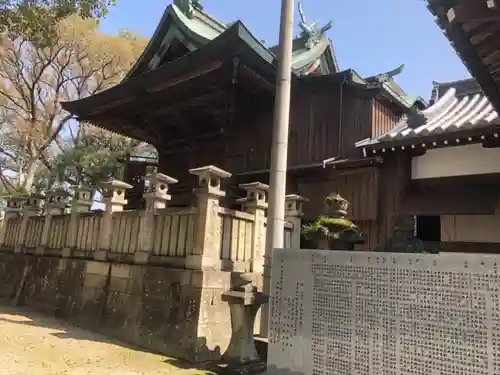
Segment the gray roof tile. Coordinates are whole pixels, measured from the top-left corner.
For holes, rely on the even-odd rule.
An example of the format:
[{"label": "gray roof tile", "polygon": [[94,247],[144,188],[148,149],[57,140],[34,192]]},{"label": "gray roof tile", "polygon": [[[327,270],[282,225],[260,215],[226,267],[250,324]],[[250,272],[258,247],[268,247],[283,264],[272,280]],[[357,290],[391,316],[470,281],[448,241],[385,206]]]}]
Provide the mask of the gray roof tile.
[{"label": "gray roof tile", "polygon": [[500,124],[497,113],[484,94],[480,93],[457,96],[457,90],[453,87],[447,90],[436,102],[425,110],[417,111],[410,115],[404,116],[396,126],[388,132],[372,139],[366,139],[356,143],[356,147],[365,147],[387,142],[402,140],[416,140],[427,136],[431,136],[444,133],[451,133],[474,128],[486,127],[492,125]]}]

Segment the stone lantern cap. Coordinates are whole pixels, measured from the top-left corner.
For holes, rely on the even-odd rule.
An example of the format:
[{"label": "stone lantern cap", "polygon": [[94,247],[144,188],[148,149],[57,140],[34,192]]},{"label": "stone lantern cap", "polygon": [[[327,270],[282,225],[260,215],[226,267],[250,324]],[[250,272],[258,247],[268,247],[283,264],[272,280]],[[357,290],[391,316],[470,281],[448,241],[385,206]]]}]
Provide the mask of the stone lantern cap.
[{"label": "stone lantern cap", "polygon": [[239,187],[247,191],[263,191],[267,192],[269,189],[269,185],[259,182],[254,182],[252,183],[240,184]]},{"label": "stone lantern cap", "polygon": [[7,198],[7,209],[11,211],[16,210],[21,210],[28,198],[29,197],[23,196],[12,196]]},{"label": "stone lantern cap", "polygon": [[268,205],[267,198],[267,194],[269,190],[269,185],[264,184],[260,182],[241,184],[239,186],[240,189],[246,190],[247,196],[244,198],[238,199],[237,202],[248,206],[254,205],[265,209]]},{"label": "stone lantern cap", "polygon": [[71,187],[73,189],[75,193],[74,197],[76,200],[83,201],[93,201],[96,192],[98,188],[99,187],[93,186],[84,186],[76,185]]},{"label": "stone lantern cap", "polygon": [[164,174],[156,172],[152,172],[143,177],[143,180],[148,182],[150,184],[147,187],[143,196],[146,199],[151,199],[170,200],[170,195],[168,195],[168,190],[169,184],[175,184],[179,181],[174,178]]},{"label": "stone lantern cap", "polygon": [[70,193],[62,189],[55,189],[57,190],[50,191],[47,196],[48,202],[49,205],[66,206],[66,204],[68,204],[71,197]]},{"label": "stone lantern cap", "polygon": [[212,165],[207,166],[188,170],[190,174],[198,176],[199,184],[199,188],[196,193],[208,194],[214,197],[221,197],[225,196],[225,192],[221,190],[221,179],[230,178],[232,174],[224,170]]},{"label": "stone lantern cap", "polygon": [[304,203],[308,202],[308,199],[296,194],[290,194],[292,195],[287,195],[285,198],[285,215],[288,216],[300,216],[304,213],[303,212],[302,208]]},{"label": "stone lantern cap", "polygon": [[293,201],[304,202],[304,203],[309,201],[308,199],[299,195],[295,194],[290,194],[285,197],[286,201]]},{"label": "stone lantern cap", "polygon": [[171,184],[175,184],[178,183],[178,180],[174,178],[164,174],[156,172],[146,174],[143,178],[143,180],[153,182],[155,181],[159,183]]},{"label": "stone lantern cap", "polygon": [[218,167],[212,165],[198,168],[190,169],[188,173],[199,176],[200,180],[204,178],[209,177],[228,178],[232,176],[232,174]]},{"label": "stone lantern cap", "polygon": [[36,194],[30,194],[26,199],[25,207],[27,208],[34,209],[41,209],[43,205],[43,201],[46,199],[45,195],[38,193],[34,193]]},{"label": "stone lantern cap", "polygon": [[326,199],[327,212],[330,216],[338,218],[342,218],[346,216],[348,212],[349,206],[349,202],[337,193],[331,193]]},{"label": "stone lantern cap", "polygon": [[125,200],[124,195],[125,190],[133,188],[133,186],[129,184],[119,180],[112,180],[101,183],[101,185],[104,189],[103,196],[107,198],[117,198],[122,197],[123,200],[124,198]]},{"label": "stone lantern cap", "polygon": [[229,291],[222,294],[222,300],[231,304],[238,304],[246,306],[257,305],[261,305],[267,303],[269,299],[269,296],[261,292],[258,292],[256,287],[249,283],[246,285]]}]

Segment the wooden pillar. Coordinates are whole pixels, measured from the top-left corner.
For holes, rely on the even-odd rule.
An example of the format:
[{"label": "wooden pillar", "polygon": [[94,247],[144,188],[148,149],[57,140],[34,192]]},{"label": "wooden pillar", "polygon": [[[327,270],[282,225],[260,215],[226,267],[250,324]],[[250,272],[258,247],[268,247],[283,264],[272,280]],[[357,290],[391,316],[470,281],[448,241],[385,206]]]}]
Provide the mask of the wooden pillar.
[{"label": "wooden pillar", "polygon": [[135,263],[147,263],[152,255],[155,233],[160,228],[156,228],[156,222],[155,217],[157,210],[165,208],[171,197],[168,193],[169,184],[174,184],[178,182],[176,179],[160,173],[152,172],[143,177],[147,189],[143,196],[145,202],[145,210],[141,212],[139,238],[139,249],[135,254]]},{"label": "wooden pillar", "polygon": [[303,213],[303,204],[309,200],[301,196],[294,194],[285,196],[285,220],[293,224],[293,229],[291,239],[291,249],[300,249],[301,229]]},{"label": "wooden pillar", "polygon": [[241,189],[246,190],[247,196],[239,200],[238,203],[242,203],[246,212],[253,214],[255,218],[252,235],[252,272],[263,274],[265,246],[265,237],[266,235],[265,220],[266,222],[265,213],[268,207],[268,202],[267,202],[269,186],[259,182],[243,184],[238,185]]},{"label": "wooden pillar", "polygon": [[225,196],[225,192],[221,188],[221,183],[222,179],[232,177],[230,173],[212,165],[204,167],[188,170],[192,174],[198,176],[199,182],[199,188],[196,189],[197,201],[197,212],[195,238],[193,254],[187,254],[186,264],[186,268],[193,269],[208,269],[221,270],[221,264],[220,247],[221,239],[221,219],[219,215],[219,200]]},{"label": "wooden pillar", "polygon": [[103,201],[105,204],[105,210],[102,218],[99,235],[99,250],[95,253],[94,258],[100,261],[106,261],[108,253],[110,248],[113,231],[113,213],[118,212],[122,212],[124,207],[127,203],[125,196],[125,191],[132,188],[132,185],[126,183],[118,180],[113,180],[101,184],[103,188]]}]

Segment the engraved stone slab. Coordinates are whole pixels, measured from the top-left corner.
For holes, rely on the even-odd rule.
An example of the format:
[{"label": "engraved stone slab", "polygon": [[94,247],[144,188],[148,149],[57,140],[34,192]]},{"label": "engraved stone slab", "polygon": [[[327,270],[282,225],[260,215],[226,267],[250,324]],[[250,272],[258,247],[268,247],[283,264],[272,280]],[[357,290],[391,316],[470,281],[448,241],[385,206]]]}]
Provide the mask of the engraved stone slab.
[{"label": "engraved stone slab", "polygon": [[382,254],[359,252],[277,249],[273,255],[270,313],[268,366],[269,374],[343,375],[500,375],[500,256],[476,254]]}]

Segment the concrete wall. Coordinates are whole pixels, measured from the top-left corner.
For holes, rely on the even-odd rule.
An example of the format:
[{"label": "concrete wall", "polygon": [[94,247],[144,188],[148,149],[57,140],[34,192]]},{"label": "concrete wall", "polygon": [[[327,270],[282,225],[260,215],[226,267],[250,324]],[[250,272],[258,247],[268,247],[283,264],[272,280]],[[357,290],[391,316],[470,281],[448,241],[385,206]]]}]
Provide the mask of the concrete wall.
[{"label": "concrete wall", "polygon": [[496,355],[500,350],[500,256],[483,254],[408,254],[286,249],[278,249],[273,252],[269,334],[268,373],[275,375],[353,375],[429,375],[476,374],[493,375],[500,374],[500,361]]},{"label": "concrete wall", "polygon": [[0,253],[0,298],[7,299],[19,298],[19,303],[62,317],[80,326],[106,334],[155,352],[192,361],[203,361],[220,358],[229,343],[231,326],[228,304],[220,300],[221,293],[226,292],[245,275],[218,271],[206,272],[141,265],[114,264],[106,262],[6,253]]}]

